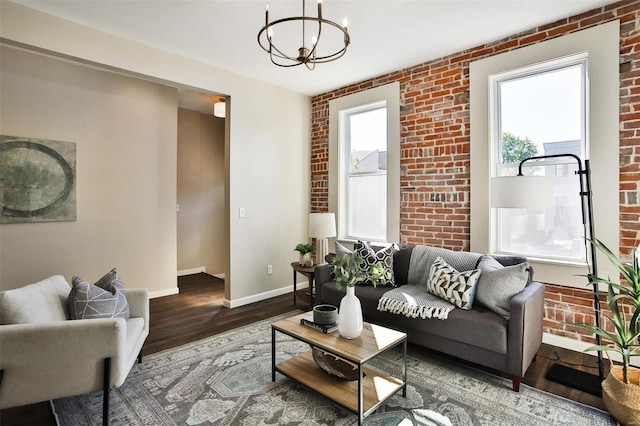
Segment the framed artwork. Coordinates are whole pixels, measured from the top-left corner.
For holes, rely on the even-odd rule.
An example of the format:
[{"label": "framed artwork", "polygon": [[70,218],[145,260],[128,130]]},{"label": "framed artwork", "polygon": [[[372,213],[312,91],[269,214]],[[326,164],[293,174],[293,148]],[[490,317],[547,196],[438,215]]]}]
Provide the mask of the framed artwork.
[{"label": "framed artwork", "polygon": [[20,137],[0,135],[0,224],[27,222],[72,221],[77,219],[76,206],[76,143]]}]

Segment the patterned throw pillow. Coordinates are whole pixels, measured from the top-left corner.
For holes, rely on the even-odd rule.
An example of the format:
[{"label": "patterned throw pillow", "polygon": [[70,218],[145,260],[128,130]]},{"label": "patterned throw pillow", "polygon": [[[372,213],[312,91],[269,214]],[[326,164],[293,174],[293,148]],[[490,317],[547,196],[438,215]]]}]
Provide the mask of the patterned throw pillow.
[{"label": "patterned throw pillow", "polygon": [[445,262],[441,257],[437,257],[431,266],[427,286],[428,292],[452,303],[459,308],[467,310],[471,309],[475,297],[476,285],[481,274],[479,269],[462,272],[458,271]]},{"label": "patterned throw pillow", "polygon": [[391,244],[382,248],[376,252],[369,243],[362,241],[358,241],[354,246],[354,252],[364,260],[364,262],[361,267],[367,277],[367,281],[362,285],[370,285],[370,271],[372,266],[382,262],[383,266],[385,270],[391,272],[389,280],[378,285],[395,287],[395,280],[393,274],[393,255],[398,249],[397,244]]},{"label": "patterned throw pillow", "polygon": [[130,312],[124,289],[122,282],[119,278],[116,268],[114,268],[97,281],[95,284],[91,284],[76,276],[72,277],[72,289],[68,298],[69,315],[71,319],[116,318],[118,316],[129,320]]}]

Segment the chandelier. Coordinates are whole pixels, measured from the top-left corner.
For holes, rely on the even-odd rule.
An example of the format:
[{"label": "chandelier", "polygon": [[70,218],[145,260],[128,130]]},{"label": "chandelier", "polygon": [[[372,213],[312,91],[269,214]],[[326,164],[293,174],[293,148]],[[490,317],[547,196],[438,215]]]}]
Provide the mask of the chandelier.
[{"label": "chandelier", "polygon": [[[261,48],[268,53],[272,64],[283,67],[293,67],[304,64],[309,70],[313,70],[316,64],[329,62],[338,59],[344,55],[350,42],[350,38],[347,28],[347,21],[345,17],[342,25],[322,17],[322,0],[317,0],[317,17],[306,16],[306,1],[302,0],[302,16],[297,16],[279,19],[272,22],[269,21],[269,4],[266,5],[265,18],[265,24],[258,34],[258,42]],[[287,49],[296,49],[289,46],[285,47],[281,44],[277,47],[274,40],[274,28],[278,25],[278,40],[282,43],[291,37],[290,31],[287,35],[287,23],[302,23],[300,44],[296,44],[298,54],[286,54]],[[318,46],[324,29],[329,32],[329,37],[335,42],[336,36],[342,39],[337,47],[328,53],[320,53]],[[307,41],[307,30],[313,35]],[[282,34],[279,33],[282,28]]]}]

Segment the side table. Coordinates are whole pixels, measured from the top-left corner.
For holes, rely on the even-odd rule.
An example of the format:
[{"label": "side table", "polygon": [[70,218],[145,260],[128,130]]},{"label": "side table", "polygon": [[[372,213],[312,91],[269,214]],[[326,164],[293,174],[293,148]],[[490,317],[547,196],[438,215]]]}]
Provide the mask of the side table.
[{"label": "side table", "polygon": [[297,273],[304,275],[308,278],[309,284],[309,296],[310,294],[309,304],[310,310],[313,306],[314,292],[315,270],[315,266],[308,267],[303,265],[298,262],[292,262],[291,265],[293,269],[293,289],[294,305],[296,305],[297,291]]}]

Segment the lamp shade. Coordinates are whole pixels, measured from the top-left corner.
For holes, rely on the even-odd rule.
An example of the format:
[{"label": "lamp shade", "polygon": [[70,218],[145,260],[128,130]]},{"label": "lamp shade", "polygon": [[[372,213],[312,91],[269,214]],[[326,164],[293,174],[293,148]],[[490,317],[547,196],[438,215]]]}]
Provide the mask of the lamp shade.
[{"label": "lamp shade", "polygon": [[553,206],[553,178],[546,176],[505,176],[491,178],[490,196],[491,195],[490,203],[491,207],[502,208],[534,208],[541,209]]},{"label": "lamp shade", "polygon": [[314,238],[328,238],[336,236],[335,213],[310,213],[309,218],[309,237]]}]

